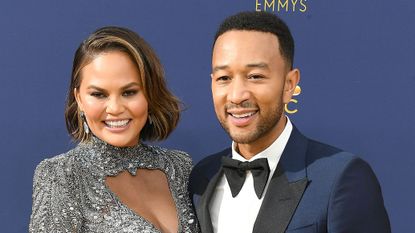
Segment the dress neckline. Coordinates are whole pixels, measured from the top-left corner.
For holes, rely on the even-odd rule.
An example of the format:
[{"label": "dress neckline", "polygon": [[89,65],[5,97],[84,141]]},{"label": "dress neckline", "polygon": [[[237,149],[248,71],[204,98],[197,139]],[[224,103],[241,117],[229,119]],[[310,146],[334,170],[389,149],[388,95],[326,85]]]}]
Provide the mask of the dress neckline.
[{"label": "dress neckline", "polygon": [[182,219],[179,213],[180,209],[180,204],[175,192],[174,181],[168,172],[168,168],[164,165],[160,164],[159,157],[160,153],[164,153],[161,150],[156,153],[148,145],[141,143],[131,147],[116,147],[104,141],[93,135],[90,141],[80,143],[78,147],[80,153],[83,161],[87,167],[98,173],[107,193],[118,203],[120,208],[149,225],[157,232],[163,232],[150,221],[132,209],[122,201],[117,194],[112,191],[110,187],[106,184],[105,179],[108,176],[115,176],[121,172],[126,170],[131,174],[135,176],[138,168],[153,169],[157,169],[163,172],[166,177],[168,188],[172,197],[174,206],[176,210],[178,233],[183,228],[181,227]]},{"label": "dress neckline", "polygon": [[[134,146],[128,147],[120,147],[114,146],[104,141],[93,135],[89,141],[80,143],[77,148],[81,155],[81,159],[89,167],[96,168],[104,176],[115,176],[125,170],[135,176],[138,168],[145,166],[153,166],[150,164],[143,164],[144,161],[148,162],[156,159],[152,154],[150,148],[146,144],[140,143]],[[153,157],[151,159],[147,157]]]}]

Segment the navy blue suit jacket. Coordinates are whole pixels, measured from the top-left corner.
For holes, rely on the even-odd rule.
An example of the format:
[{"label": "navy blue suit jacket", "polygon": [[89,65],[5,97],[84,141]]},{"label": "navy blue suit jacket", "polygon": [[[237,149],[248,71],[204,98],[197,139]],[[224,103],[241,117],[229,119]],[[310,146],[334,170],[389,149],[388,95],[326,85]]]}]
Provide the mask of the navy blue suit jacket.
[{"label": "navy blue suit jacket", "polygon": [[[384,206],[381,189],[375,175],[369,165],[361,159],[351,154],[325,144],[304,137],[294,126],[291,135],[275,172],[272,177],[254,226],[253,233],[281,233],[285,232],[296,233],[321,233],[325,232],[334,233],[387,233],[391,232],[388,216]],[[231,156],[230,148],[221,152],[210,156],[202,160],[194,167],[190,177],[189,192],[195,206],[199,222],[203,233],[213,232],[209,211],[209,204],[216,185],[223,173],[221,166],[221,156]]]}]

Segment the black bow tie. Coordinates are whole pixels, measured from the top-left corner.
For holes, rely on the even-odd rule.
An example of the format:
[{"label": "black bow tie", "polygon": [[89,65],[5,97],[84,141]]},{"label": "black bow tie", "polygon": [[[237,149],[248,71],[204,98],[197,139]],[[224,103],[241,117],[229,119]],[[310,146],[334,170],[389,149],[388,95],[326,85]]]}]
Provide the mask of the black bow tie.
[{"label": "black bow tie", "polygon": [[250,170],[253,176],[254,182],[254,187],[257,197],[261,198],[262,194],[267,183],[268,178],[270,170],[267,159],[265,158],[257,159],[251,162],[244,162],[227,157],[222,157],[222,166],[233,196],[233,197],[237,196],[241,189],[244,183],[246,176],[246,171]]}]

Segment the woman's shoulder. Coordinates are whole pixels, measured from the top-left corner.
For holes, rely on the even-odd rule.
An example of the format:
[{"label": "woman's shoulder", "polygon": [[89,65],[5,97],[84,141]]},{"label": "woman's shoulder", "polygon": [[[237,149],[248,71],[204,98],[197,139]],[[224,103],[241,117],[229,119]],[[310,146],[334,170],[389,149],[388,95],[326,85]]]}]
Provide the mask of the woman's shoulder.
[{"label": "woman's shoulder", "polygon": [[164,147],[153,145],[147,145],[147,147],[150,151],[150,153],[159,157],[160,161],[160,162],[164,163],[166,162],[170,164],[173,164],[177,169],[180,167],[184,168],[188,170],[192,168],[193,164],[191,156],[186,152],[180,150],[174,149],[169,149]]},{"label": "woman's shoulder", "polygon": [[77,204],[79,199],[76,193],[77,188],[75,176],[78,172],[73,170],[74,165],[74,156],[68,152],[49,158],[45,159],[38,164],[35,170],[33,181],[33,192],[32,197],[33,201],[31,218],[30,221],[29,232],[56,232],[59,230],[62,232],[80,225],[81,215],[77,208]]},{"label": "woman's shoulder", "polygon": [[190,155],[186,152],[180,150],[174,149],[169,149],[164,147],[153,145],[146,145],[149,150],[154,154],[166,156],[168,158],[175,160],[180,160],[190,162],[192,162],[192,159]]},{"label": "woman's shoulder", "polygon": [[72,150],[69,151],[43,160],[36,166],[34,177],[35,180],[40,178],[44,179],[48,179],[55,178],[59,176],[63,177],[67,177],[68,175],[73,174],[72,170],[73,170],[75,162],[75,157]]}]

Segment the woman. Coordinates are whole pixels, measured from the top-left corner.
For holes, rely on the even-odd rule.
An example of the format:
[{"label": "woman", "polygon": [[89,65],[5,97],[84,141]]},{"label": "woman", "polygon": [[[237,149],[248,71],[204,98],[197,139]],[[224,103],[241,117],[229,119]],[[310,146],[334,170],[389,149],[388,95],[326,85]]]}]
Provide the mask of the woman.
[{"label": "woman", "polygon": [[68,152],[43,161],[37,166],[34,177],[33,204],[29,232],[169,232],[197,232],[198,228],[190,201],[187,194],[188,175],[191,169],[191,159],[186,153],[143,144],[142,140],[161,140],[166,138],[176,126],[180,113],[179,102],[167,89],[161,64],[151,47],[135,33],[125,28],[113,27],[105,27],[96,31],[80,45],[75,54],[65,113],[67,128],[74,139],[80,142],[78,146]]}]

